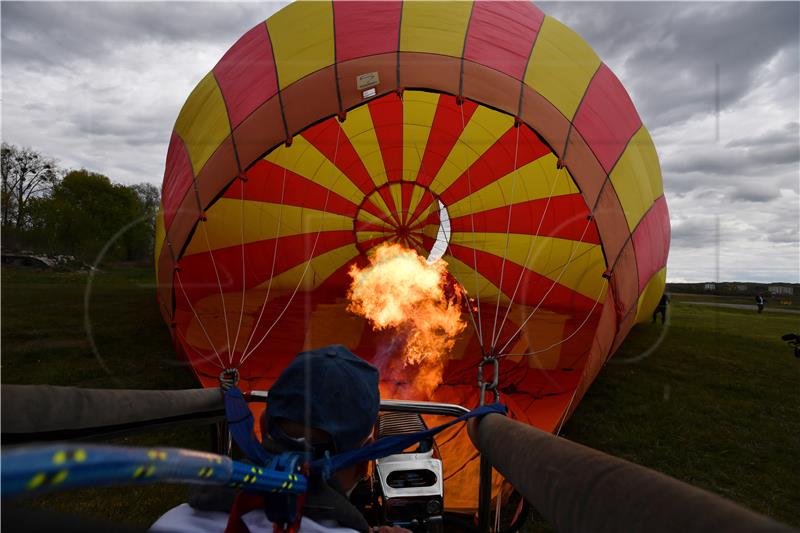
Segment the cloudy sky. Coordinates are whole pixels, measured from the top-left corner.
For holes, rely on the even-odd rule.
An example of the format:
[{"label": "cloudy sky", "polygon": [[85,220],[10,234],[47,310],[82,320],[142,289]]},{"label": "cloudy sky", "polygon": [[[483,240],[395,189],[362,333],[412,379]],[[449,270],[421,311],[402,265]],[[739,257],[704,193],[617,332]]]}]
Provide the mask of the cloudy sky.
[{"label": "cloudy sky", "polygon": [[[540,2],[542,10],[568,24],[588,41],[628,88],[646,126],[650,129],[660,155],[673,230],[669,267],[669,281],[743,280],[800,282],[800,3],[766,3]],[[59,160],[64,167],[85,167],[125,183],[148,182],[160,185],[167,144],[174,120],[188,93],[242,33],[281,7],[282,3],[148,3],[3,2],[1,6],[2,40],[2,135],[4,142],[30,146]]]}]

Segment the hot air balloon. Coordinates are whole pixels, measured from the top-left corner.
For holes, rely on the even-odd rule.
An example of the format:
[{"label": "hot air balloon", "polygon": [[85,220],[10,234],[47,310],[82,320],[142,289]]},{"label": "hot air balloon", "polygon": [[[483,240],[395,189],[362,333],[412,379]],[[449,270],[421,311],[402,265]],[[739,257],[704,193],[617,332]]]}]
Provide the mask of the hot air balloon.
[{"label": "hot air balloon", "polygon": [[[658,158],[650,136],[620,80],[577,34],[527,1],[396,2],[340,1],[294,2],[245,33],[191,92],[175,123],[167,155],[155,250],[159,305],[179,353],[189,361],[202,384],[216,387],[221,369],[239,368],[242,389],[267,389],[297,351],[339,342],[373,363],[391,340],[390,331],[374,331],[364,318],[347,311],[351,266],[366,266],[371,253],[384,242],[401,243],[428,259],[446,261],[449,276],[465,295],[463,315],[468,324],[446,356],[440,385],[420,399],[474,406],[479,400],[476,371],[484,359],[498,362],[498,392],[514,418],[555,433],[559,429],[636,321],[649,318],[664,291],[670,229]],[[465,510],[476,508],[478,460],[462,428],[440,436],[448,509]],[[406,396],[415,374],[410,367],[405,375],[383,374],[382,397]]]}]

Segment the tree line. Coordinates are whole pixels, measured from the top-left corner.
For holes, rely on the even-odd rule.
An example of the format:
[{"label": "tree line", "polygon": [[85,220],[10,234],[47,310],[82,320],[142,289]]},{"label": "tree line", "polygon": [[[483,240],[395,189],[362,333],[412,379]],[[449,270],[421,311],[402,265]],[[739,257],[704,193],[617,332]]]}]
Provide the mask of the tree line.
[{"label": "tree line", "polygon": [[106,254],[107,259],[121,261],[137,261],[152,258],[156,219],[160,196],[158,188],[148,183],[128,185],[113,182],[107,176],[84,169],[70,170],[60,168],[55,160],[31,148],[2,143],[2,189],[0,193],[0,214],[3,250],[28,250],[39,253],[72,255],[84,261],[92,261],[105,245],[114,239]]}]

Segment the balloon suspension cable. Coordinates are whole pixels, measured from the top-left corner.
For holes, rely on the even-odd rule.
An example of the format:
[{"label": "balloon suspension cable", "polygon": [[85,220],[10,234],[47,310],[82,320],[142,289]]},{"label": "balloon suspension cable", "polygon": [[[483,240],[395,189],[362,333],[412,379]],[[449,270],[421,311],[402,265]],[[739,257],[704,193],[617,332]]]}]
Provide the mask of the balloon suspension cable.
[{"label": "balloon suspension cable", "polygon": [[541,349],[523,353],[511,353],[503,354],[502,357],[521,356],[534,356],[543,353],[568,341],[578,333],[585,325],[594,312],[601,298],[608,286],[608,280],[603,278],[604,282],[601,285],[593,305],[583,320],[571,334],[559,341]]},{"label": "balloon suspension cable", "polygon": [[502,499],[498,493],[498,497],[496,499],[495,518],[494,523],[494,527],[493,531],[496,533],[500,533],[501,509],[502,511]]},{"label": "balloon suspension cable", "polygon": [[[224,369],[225,366],[219,353],[205,327],[199,315],[192,304],[184,287],[180,274],[180,268],[176,268],[175,273],[175,277],[178,282],[179,287],[200,328],[216,356],[219,364],[218,363],[219,368]],[[179,328],[176,327],[176,331],[179,335]]]},{"label": "balloon suspension cable", "polygon": [[[205,354],[196,348],[193,348],[195,353],[203,360],[214,366],[222,369],[226,368],[218,354],[217,355],[217,360],[216,361],[211,357]],[[191,346],[188,341],[185,335],[183,335],[179,327],[177,327],[177,324],[173,323],[172,327],[175,329],[175,333],[178,337],[184,344],[184,346]],[[191,357],[188,358],[191,360]]]},{"label": "balloon suspension cable", "polygon": [[224,293],[216,262],[211,246],[206,225],[207,221],[207,218],[204,213],[199,222],[203,229],[204,238],[211,261],[220,295],[225,328],[229,365],[232,364],[232,358],[230,342],[230,334],[227,314],[227,310],[225,302]]},{"label": "balloon suspension cable", "polygon": [[[302,284],[309,269],[325,223],[325,216],[327,212],[327,208],[331,193],[331,190],[342,177],[345,174],[340,170],[338,175],[330,186],[325,188],[327,191],[320,220],[320,225],[318,230],[308,259],[305,263],[304,269],[292,293],[287,302],[279,314],[264,334],[252,349],[244,353],[239,363],[239,367],[252,355],[264,341],[275,326],[281,319],[293,301],[299,289]],[[334,155],[332,161],[334,168],[338,168],[336,165],[340,142],[340,138],[342,129],[338,127]]]},{"label": "balloon suspension cable", "polygon": [[244,189],[248,179],[242,174],[238,176],[240,188],[240,229],[241,251],[241,259],[242,267],[241,272],[242,276],[241,281],[242,286],[239,318],[236,330],[236,333],[232,347],[230,349],[231,365],[234,351],[235,352],[238,344],[244,313],[246,288],[245,255],[245,242],[244,229],[245,225],[244,220],[245,216],[244,201]]},{"label": "balloon suspension cable", "polygon": [[569,402],[567,406],[562,415],[557,428],[554,433],[555,436],[559,436],[567,419],[567,414],[568,414],[577,395],[578,387],[575,387],[572,394]]},{"label": "balloon suspension cable", "polygon": [[501,266],[500,279],[496,303],[492,332],[490,350],[493,350],[495,346],[495,339],[497,331],[497,322],[504,279],[504,275],[510,238],[511,223],[518,173],[518,159],[520,135],[521,127],[516,127],[516,135],[512,177],[511,195],[509,200],[505,241]]},{"label": "balloon suspension cable", "polygon": [[[550,190],[542,214],[538,223],[537,228],[530,241],[523,266],[528,265],[534,248],[534,245],[538,240],[544,220],[548,211],[555,189],[556,185],[562,176],[563,172],[563,167],[558,167],[554,178],[550,186]],[[524,274],[524,267],[521,271],[510,299],[499,328],[496,337],[492,339],[492,349],[495,349],[509,315],[513,303],[520,287]]]},{"label": "balloon suspension cable", "polygon": [[[480,293],[478,281],[477,254],[477,243],[475,233],[474,212],[472,202],[472,188],[470,166],[465,156],[465,164],[467,176],[468,193],[471,229],[473,244],[472,248],[473,252],[473,263],[474,279],[477,302],[477,330],[478,338],[481,348],[482,353],[485,353],[482,327]],[[463,101],[458,101],[462,125],[462,132],[466,128]]]},{"label": "balloon suspension cable", "polygon": [[[555,280],[550,285],[548,289],[532,311],[514,333],[497,353],[502,355],[509,346],[524,329],[527,324],[538,310],[555,287],[560,281],[567,268],[575,258],[575,253],[578,247],[572,246],[568,260],[564,264]],[[586,232],[593,220],[593,216],[589,216],[581,234],[577,242],[582,242]]]},{"label": "balloon suspension cable", "polygon": [[[285,195],[287,169],[284,167],[283,172],[278,219],[275,237],[275,244],[273,248],[273,256],[267,289],[256,321],[251,329],[246,345],[242,351],[242,355],[246,354],[253,339],[258,326],[263,316],[264,311],[268,302],[271,290],[277,258],[279,240],[282,222],[283,208],[283,203]],[[242,362],[240,356],[240,366]]]}]

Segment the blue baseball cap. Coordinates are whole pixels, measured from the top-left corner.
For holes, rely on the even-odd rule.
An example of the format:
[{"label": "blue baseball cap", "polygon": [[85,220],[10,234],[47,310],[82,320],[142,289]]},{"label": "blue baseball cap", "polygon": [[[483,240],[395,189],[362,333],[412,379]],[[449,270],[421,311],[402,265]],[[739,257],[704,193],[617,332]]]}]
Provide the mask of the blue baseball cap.
[{"label": "blue baseball cap", "polygon": [[[308,426],[327,432],[332,438],[336,453],[354,449],[360,446],[371,432],[378,415],[380,400],[378,383],[379,375],[378,369],[355,355],[343,345],[331,345],[325,347],[299,353],[282,372],[269,391],[267,413],[271,419],[281,418],[304,424],[308,415]],[[306,414],[306,400],[311,404]]]}]

